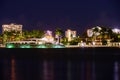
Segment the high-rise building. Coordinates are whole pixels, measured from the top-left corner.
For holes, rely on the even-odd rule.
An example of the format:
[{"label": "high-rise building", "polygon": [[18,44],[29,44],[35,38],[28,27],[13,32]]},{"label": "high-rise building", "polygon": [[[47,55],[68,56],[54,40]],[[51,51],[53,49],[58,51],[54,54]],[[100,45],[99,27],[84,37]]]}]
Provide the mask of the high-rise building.
[{"label": "high-rise building", "polygon": [[10,32],[13,31],[17,31],[15,32],[20,31],[18,32],[22,33],[22,25],[18,24],[14,24],[13,23],[9,24],[3,24],[2,27],[2,33],[4,33],[6,31]]},{"label": "high-rise building", "polygon": [[73,40],[74,37],[76,37],[76,31],[73,31],[69,29],[65,32],[66,39],[67,37],[69,42],[70,41]]}]

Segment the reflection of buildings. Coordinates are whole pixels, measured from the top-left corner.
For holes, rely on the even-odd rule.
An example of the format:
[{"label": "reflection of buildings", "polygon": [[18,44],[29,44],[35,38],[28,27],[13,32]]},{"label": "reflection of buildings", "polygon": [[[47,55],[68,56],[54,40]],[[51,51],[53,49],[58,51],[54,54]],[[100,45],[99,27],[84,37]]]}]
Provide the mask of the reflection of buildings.
[{"label": "reflection of buildings", "polygon": [[4,33],[6,31],[10,32],[11,31],[20,31],[21,34],[22,32],[22,25],[16,24],[12,24],[14,23],[10,24],[6,24],[2,25],[2,33]]},{"label": "reflection of buildings", "polygon": [[53,68],[54,70],[53,66],[54,68],[53,63],[54,62],[48,61],[44,61],[43,64],[43,73],[44,77],[43,75],[43,80],[55,80],[53,79],[54,77],[54,73],[53,75],[54,71]]},{"label": "reflection of buildings", "polygon": [[67,37],[69,42],[70,41],[75,37],[76,37],[76,31],[73,31],[69,29],[65,32],[66,39]]},{"label": "reflection of buildings", "polygon": [[11,80],[16,80],[15,77],[15,62],[14,58],[12,58],[11,63]]}]

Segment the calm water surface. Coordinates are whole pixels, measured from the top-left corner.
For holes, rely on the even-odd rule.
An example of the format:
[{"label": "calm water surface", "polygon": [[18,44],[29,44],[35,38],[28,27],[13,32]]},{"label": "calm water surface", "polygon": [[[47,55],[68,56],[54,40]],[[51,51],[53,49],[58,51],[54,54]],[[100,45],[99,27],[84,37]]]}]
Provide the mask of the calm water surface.
[{"label": "calm water surface", "polygon": [[119,75],[120,77],[120,64],[119,57],[120,52],[119,48],[72,48],[70,49],[1,49],[0,52],[0,76],[1,74],[0,80],[120,80]]}]

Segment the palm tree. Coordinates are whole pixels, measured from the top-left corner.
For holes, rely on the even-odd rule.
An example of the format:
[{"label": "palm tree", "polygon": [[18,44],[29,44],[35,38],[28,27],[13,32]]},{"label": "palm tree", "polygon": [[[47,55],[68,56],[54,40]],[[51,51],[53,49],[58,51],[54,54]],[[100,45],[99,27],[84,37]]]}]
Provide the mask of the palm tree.
[{"label": "palm tree", "polygon": [[8,37],[6,34],[3,34],[3,44],[6,44]]},{"label": "palm tree", "polygon": [[96,37],[98,32],[99,32],[99,30],[96,26],[93,30],[93,36],[95,41],[96,41]]},{"label": "palm tree", "polygon": [[30,33],[31,37],[34,38],[36,37],[37,33],[37,31],[36,30],[32,30]]},{"label": "palm tree", "polygon": [[106,39],[111,39],[114,34],[113,33],[111,28],[107,27],[100,27],[102,28],[100,32],[102,37],[102,42],[106,42],[108,40]]},{"label": "palm tree", "polygon": [[15,39],[13,40],[18,41],[19,41],[23,39],[24,37],[18,32],[16,32]]},{"label": "palm tree", "polygon": [[3,39],[6,35],[7,37],[7,41],[11,41],[11,39],[12,33],[7,31],[6,30],[3,34]]},{"label": "palm tree", "polygon": [[39,30],[32,30],[31,33],[31,37],[38,38],[39,38],[43,37],[45,33],[43,32],[45,31]]},{"label": "palm tree", "polygon": [[99,30],[96,26],[93,30],[94,34],[95,33],[99,32]]},{"label": "palm tree", "polygon": [[22,35],[24,38],[25,39],[32,37],[31,36],[30,31],[26,30],[25,29],[22,33]]},{"label": "palm tree", "polygon": [[108,32],[107,30],[109,39],[111,39],[111,38],[113,34],[113,33],[112,29],[108,28]]},{"label": "palm tree", "polygon": [[60,43],[61,38],[63,34],[63,31],[59,28],[57,28],[55,32],[56,38],[57,38],[57,42]]},{"label": "palm tree", "polygon": [[103,39],[104,39],[104,37],[107,32],[107,28],[105,27],[101,27],[102,29],[100,31],[101,34]]},{"label": "palm tree", "polygon": [[22,35],[25,39],[30,38],[42,38],[44,36],[45,32],[41,30],[34,30],[30,31],[24,30],[22,33]]},{"label": "palm tree", "polygon": [[45,32],[41,30],[37,31],[39,32],[38,36],[37,34],[38,38],[42,38],[45,34]]},{"label": "palm tree", "polygon": [[2,43],[3,39],[3,35],[1,33],[0,35],[0,43]]},{"label": "palm tree", "polygon": [[62,44],[67,45],[68,41],[69,40],[65,37],[61,39],[61,43],[64,43]]}]

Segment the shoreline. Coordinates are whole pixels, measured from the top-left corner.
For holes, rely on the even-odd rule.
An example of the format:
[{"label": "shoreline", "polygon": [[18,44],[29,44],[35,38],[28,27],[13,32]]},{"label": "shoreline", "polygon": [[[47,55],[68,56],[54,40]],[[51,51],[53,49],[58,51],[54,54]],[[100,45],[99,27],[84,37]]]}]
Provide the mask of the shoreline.
[{"label": "shoreline", "polygon": [[[109,47],[107,48],[111,47],[115,47],[120,48],[120,45],[64,45],[64,47],[57,47],[60,48],[80,48],[87,47],[85,48],[89,47],[94,48],[99,47],[97,48],[102,47]],[[0,48],[7,48],[6,45],[2,45],[1,43]],[[46,48],[55,48],[53,47],[45,47]],[[18,47],[13,47],[16,48],[20,48]],[[32,47],[30,48],[34,48],[36,47]],[[24,48],[26,48],[25,46]],[[42,48],[41,46],[40,48]],[[19,46],[19,45],[18,44],[18,46]],[[29,48],[29,47],[28,46],[28,48]],[[44,47],[43,47],[43,48],[44,48]]]}]

